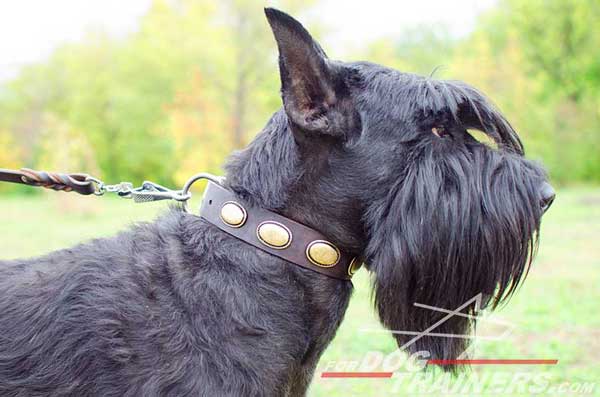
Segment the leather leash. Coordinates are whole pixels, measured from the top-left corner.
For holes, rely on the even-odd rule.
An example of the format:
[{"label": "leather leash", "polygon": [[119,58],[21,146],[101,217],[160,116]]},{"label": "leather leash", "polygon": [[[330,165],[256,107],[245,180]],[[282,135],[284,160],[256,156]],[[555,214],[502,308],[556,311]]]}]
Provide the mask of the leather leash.
[{"label": "leather leash", "polygon": [[73,174],[66,174],[32,170],[27,168],[23,168],[19,171],[0,168],[0,181],[15,183],[31,186],[42,187],[58,191],[73,191],[83,195],[90,195],[95,193],[95,184],[90,180],[88,175],[79,173]]},{"label": "leather leash", "polygon": [[75,192],[84,195],[92,195],[101,196],[108,192],[115,193],[120,197],[125,198],[130,198],[139,203],[163,200],[173,200],[181,202],[187,201],[191,196],[189,189],[185,192],[172,190],[152,182],[146,180],[139,188],[134,188],[132,183],[128,182],[121,182],[117,184],[111,185],[106,184],[102,181],[87,174],[79,173],[68,174],[35,170],[24,168],[18,170],[0,169],[0,182],[10,182],[29,186],[46,188],[58,191]]}]

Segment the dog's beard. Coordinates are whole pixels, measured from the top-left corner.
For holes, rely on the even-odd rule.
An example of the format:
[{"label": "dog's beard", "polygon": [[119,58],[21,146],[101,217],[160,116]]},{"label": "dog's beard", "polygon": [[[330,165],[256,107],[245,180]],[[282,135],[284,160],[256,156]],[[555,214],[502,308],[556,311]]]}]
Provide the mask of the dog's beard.
[{"label": "dog's beard", "polygon": [[[385,199],[373,204],[369,213],[370,237],[366,259],[373,276],[375,304],[383,325],[394,331],[422,332],[431,327],[431,333],[452,334],[459,337],[423,336],[394,333],[398,345],[410,353],[428,351],[431,359],[451,360],[460,357],[467,347],[474,322],[471,318],[423,307],[414,303],[452,311],[462,307],[461,314],[476,315],[476,296],[482,293],[481,307],[494,308],[509,297],[526,274],[537,246],[537,238],[541,214],[538,189],[544,176],[542,169],[518,155],[491,150],[480,145],[442,152],[426,147],[414,150],[405,174]],[[456,370],[452,365],[444,369]]]}]

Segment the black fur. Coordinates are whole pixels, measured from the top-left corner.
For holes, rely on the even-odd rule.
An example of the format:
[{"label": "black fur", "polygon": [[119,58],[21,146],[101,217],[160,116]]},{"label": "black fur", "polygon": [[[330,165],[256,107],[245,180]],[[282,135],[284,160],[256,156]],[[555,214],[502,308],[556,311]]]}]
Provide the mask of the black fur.
[{"label": "black fur", "polygon": [[[384,325],[395,330],[422,331],[444,315],[415,307],[416,302],[453,310],[481,292],[484,304],[492,308],[512,294],[527,271],[535,247],[541,216],[545,174],[539,166],[524,159],[522,145],[512,127],[480,93],[465,84],[418,77],[368,63],[344,63],[329,60],[299,23],[277,10],[265,10],[279,46],[283,105],[249,147],[231,157],[227,166],[227,185],[248,205],[272,209],[322,232],[343,249],[364,257],[372,275],[376,309]],[[351,282],[336,280],[280,260],[226,234],[196,216],[175,209],[153,223],[141,224],[113,238],[100,239],[36,259],[0,262],[0,396],[92,395],[113,396],[304,396],[318,360],[342,320],[352,289]],[[423,337],[406,348],[410,351],[428,350],[433,358],[455,359],[465,347],[464,339]],[[472,323],[465,317],[453,317],[434,332],[468,333]],[[480,129],[495,140],[497,149],[474,140],[466,129]],[[395,335],[401,346],[413,338]],[[474,312],[473,304],[462,312]]]}]

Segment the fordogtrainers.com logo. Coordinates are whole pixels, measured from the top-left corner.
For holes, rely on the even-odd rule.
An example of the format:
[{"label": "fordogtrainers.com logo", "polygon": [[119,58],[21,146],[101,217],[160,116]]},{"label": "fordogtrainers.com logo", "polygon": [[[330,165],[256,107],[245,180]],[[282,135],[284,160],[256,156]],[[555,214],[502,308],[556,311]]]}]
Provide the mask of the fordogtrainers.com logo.
[{"label": "fordogtrainers.com logo", "polygon": [[[413,304],[420,308],[446,313],[443,318],[423,331],[403,330],[361,329],[360,332],[377,333],[381,332],[414,336],[406,344],[387,354],[380,351],[368,351],[359,358],[322,361],[318,369],[321,378],[351,380],[356,378],[371,379],[380,378],[383,383],[378,395],[383,396],[407,395],[462,396],[486,395],[509,396],[559,396],[592,395],[596,390],[596,382],[570,381],[547,369],[558,364],[559,360],[555,358],[522,358],[514,359],[492,358],[467,358],[477,356],[475,343],[456,360],[432,360],[429,351],[419,351],[408,356],[404,350],[424,336],[445,338],[467,338],[482,341],[505,341],[509,340],[515,326],[505,321],[480,315],[478,310],[482,298],[480,293],[453,311],[417,303]],[[492,323],[502,332],[489,336],[461,335],[436,333],[434,329],[454,316],[467,317],[485,323]],[[441,371],[430,366],[463,365],[469,367],[465,370],[455,373]],[[475,304],[475,315],[466,314],[461,312],[466,306]]]}]

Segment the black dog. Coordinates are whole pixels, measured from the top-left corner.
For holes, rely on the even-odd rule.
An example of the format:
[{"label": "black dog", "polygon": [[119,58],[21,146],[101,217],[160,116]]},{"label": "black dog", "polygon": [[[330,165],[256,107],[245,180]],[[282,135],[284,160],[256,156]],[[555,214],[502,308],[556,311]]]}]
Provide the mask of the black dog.
[{"label": "black dog", "polygon": [[[535,249],[541,216],[554,197],[541,167],[523,158],[523,147],[515,131],[481,93],[464,83],[423,78],[365,62],[345,63],[331,60],[298,22],[280,11],[265,10],[279,47],[283,105],[249,147],[233,155],[228,163],[226,185],[246,206],[272,210],[321,232],[345,251],[362,257],[372,275],[376,309],[383,324],[391,329],[423,331],[445,315],[416,307],[415,302],[453,310],[481,292],[484,297],[482,305],[492,308],[509,296],[526,273]],[[77,396],[304,396],[318,360],[340,325],[352,291],[352,284],[286,262],[225,233],[195,215],[175,210],[152,223],[140,225],[113,238],[96,240],[36,259],[0,262],[0,396],[72,395]],[[409,351],[427,351],[436,359],[455,359],[465,348],[464,339],[424,337],[407,347]],[[455,316],[435,329],[441,333],[463,334],[469,332],[473,322],[464,316]],[[482,130],[498,144],[494,148],[478,142],[466,130]],[[400,346],[413,337],[396,334]],[[473,313],[472,304],[461,312]]]}]

